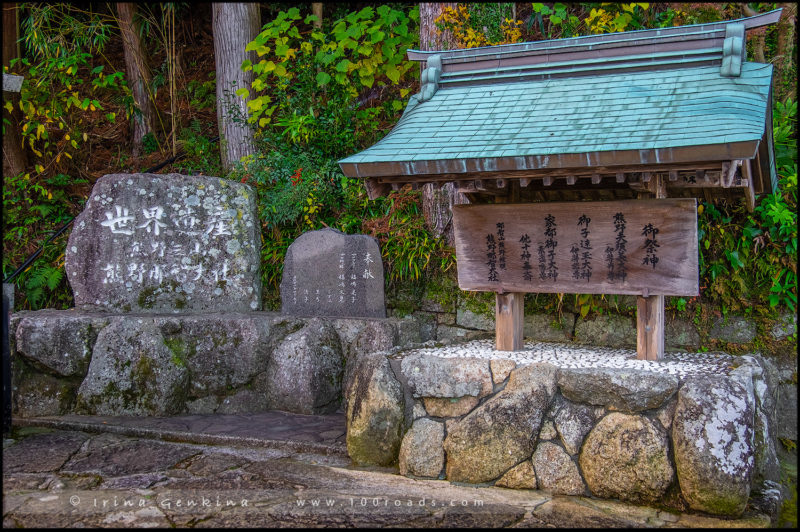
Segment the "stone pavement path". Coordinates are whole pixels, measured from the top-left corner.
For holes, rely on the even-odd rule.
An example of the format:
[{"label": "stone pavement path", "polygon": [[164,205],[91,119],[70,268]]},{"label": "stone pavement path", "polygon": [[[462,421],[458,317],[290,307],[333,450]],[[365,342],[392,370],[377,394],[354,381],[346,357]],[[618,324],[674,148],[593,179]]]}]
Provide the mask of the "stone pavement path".
[{"label": "stone pavement path", "polygon": [[[3,527],[302,527],[315,526],[338,527],[369,526],[443,527],[768,527],[768,519],[755,515],[732,521],[694,515],[670,513],[653,508],[581,497],[554,496],[543,491],[453,485],[446,481],[408,479],[389,468],[354,468],[342,450],[342,416],[292,416],[275,413],[247,416],[188,416],[168,420],[149,418],[126,419],[71,416],[47,420],[17,426],[10,437],[3,440]],[[167,441],[202,426],[194,441]],[[227,441],[205,442],[202,437],[226,432]],[[274,421],[270,427],[259,426],[265,419]]]},{"label": "stone pavement path", "polygon": [[347,456],[345,440],[346,424],[344,414],[324,415],[309,415],[293,414],[277,411],[247,414],[209,415],[193,415],[162,417],[95,416],[70,415],[13,420],[15,424],[23,426],[35,426],[77,430],[98,430],[131,436],[154,438],[170,441],[225,445],[234,443],[237,447],[270,448],[276,447],[298,451]]}]

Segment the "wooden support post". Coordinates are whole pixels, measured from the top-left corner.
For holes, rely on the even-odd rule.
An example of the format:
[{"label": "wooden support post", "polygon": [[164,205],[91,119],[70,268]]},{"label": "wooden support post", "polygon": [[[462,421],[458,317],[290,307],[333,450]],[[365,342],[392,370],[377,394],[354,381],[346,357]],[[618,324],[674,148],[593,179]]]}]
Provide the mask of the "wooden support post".
[{"label": "wooden support post", "polygon": [[496,349],[500,351],[521,351],[524,347],[524,293],[496,293]]},{"label": "wooden support post", "polygon": [[[525,292],[517,293],[496,293],[496,309],[495,313],[496,329],[496,349],[502,351],[521,351],[524,347],[524,302]],[[508,196],[496,198],[497,203],[520,203],[520,183],[513,179],[510,183]]]},{"label": "wooden support post", "polygon": [[637,359],[646,360],[662,360],[664,351],[664,321],[665,307],[663,295],[652,295],[648,297],[637,296]]},{"label": "wooden support post", "polygon": [[747,208],[748,212],[754,212],[756,197],[753,182],[753,173],[750,159],[745,159],[743,162],[743,171],[744,177],[747,182],[747,188],[745,188],[745,195]]},{"label": "wooden support post", "polygon": [[[663,295],[637,296],[637,359],[644,360],[662,360],[664,355],[664,329],[665,301]],[[639,193],[639,198],[655,197],[659,199],[667,198],[666,186],[662,174],[655,174],[647,183],[647,192]]]}]

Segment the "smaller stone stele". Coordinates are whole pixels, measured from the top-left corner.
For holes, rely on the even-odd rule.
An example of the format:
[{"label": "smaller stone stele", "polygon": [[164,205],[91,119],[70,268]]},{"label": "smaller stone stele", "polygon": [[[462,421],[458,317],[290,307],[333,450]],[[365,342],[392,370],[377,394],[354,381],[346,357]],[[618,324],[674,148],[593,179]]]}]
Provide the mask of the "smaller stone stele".
[{"label": "smaller stone stele", "polygon": [[171,174],[110,174],[102,177],[95,183],[84,210],[75,220],[66,250],[65,267],[78,309],[117,312],[169,313],[218,311],[247,312],[261,309],[260,249],[261,239],[253,190],[247,185],[214,177]]},{"label": "smaller stone stele", "polygon": [[348,235],[330,228],[303,233],[289,247],[285,257],[282,280],[280,287],[283,315],[308,316],[386,318],[383,268],[378,241],[367,235]]}]

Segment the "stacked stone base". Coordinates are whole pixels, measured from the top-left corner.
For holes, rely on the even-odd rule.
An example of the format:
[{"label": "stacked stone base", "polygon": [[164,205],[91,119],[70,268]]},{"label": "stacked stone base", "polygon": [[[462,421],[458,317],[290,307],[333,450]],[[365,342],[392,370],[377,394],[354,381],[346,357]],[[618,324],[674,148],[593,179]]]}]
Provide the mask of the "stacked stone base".
[{"label": "stacked stone base", "polygon": [[46,310],[13,314],[9,331],[12,346],[13,416],[32,417],[73,413],[99,415],[165,415],[255,412],[277,410],[303,414],[327,414],[341,409],[342,382],[347,362],[360,354],[417,344],[429,340],[430,330],[413,319],[346,319],[294,318],[268,312],[172,315],[95,313],[76,310]]},{"label": "stacked stone base", "polygon": [[774,437],[775,369],[760,356],[726,357],[706,371],[679,374],[622,367],[560,367],[557,363],[513,361],[496,352],[488,358],[436,356],[416,351],[391,355],[366,356],[347,383],[348,450],[355,463],[385,465],[397,462],[402,475],[519,489],[541,489],[556,494],[592,496],[732,517],[741,516],[749,502],[762,501],[764,493],[775,493],[779,476]]}]

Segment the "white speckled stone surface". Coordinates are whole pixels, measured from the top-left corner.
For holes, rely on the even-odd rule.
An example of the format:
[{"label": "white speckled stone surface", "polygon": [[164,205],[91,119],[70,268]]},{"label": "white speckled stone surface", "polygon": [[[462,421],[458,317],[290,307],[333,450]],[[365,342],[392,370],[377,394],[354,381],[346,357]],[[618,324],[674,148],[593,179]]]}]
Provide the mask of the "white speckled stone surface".
[{"label": "white speckled stone surface", "polygon": [[736,357],[723,353],[702,353],[670,352],[666,353],[664,359],[659,361],[636,360],[636,350],[599,347],[581,346],[553,343],[531,342],[525,343],[525,350],[516,352],[499,351],[494,348],[494,339],[476,340],[463,344],[440,347],[427,347],[401,352],[394,356],[426,355],[448,358],[484,358],[490,360],[505,359],[512,360],[519,365],[541,362],[546,362],[562,368],[582,368],[603,367],[636,369],[670,374],[682,378],[692,375],[710,374],[715,375],[728,375],[731,371],[744,362],[744,357]]}]

